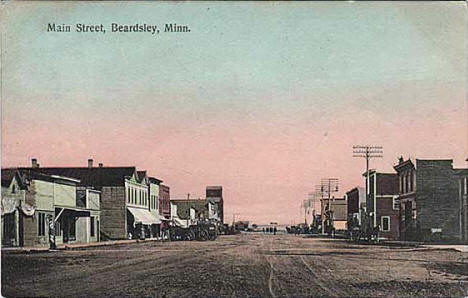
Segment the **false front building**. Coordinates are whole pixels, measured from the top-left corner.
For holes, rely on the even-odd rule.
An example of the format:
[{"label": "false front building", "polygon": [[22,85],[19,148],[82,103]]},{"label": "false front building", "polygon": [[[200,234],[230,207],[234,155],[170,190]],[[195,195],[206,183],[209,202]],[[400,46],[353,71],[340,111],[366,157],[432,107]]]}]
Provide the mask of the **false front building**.
[{"label": "false front building", "polygon": [[89,188],[77,187],[80,181],[74,178],[57,175],[50,175],[23,168],[21,169],[2,169],[2,219],[3,233],[2,246],[52,246],[70,243],[86,243],[99,241],[100,206],[99,204],[100,192]]},{"label": "false front building", "polygon": [[398,216],[399,212],[398,193],[398,178],[397,174],[389,173],[380,173],[370,169],[369,172],[363,174],[363,175],[368,183],[368,192],[369,194],[366,199],[366,211],[363,215],[363,225],[372,228],[379,227],[380,236],[384,238],[396,240],[399,236],[399,225]]},{"label": "false front building", "polygon": [[400,228],[400,236],[401,240],[418,241],[453,240],[460,240],[462,233],[461,219],[462,214],[460,205],[459,182],[455,174],[458,170],[453,170],[453,160],[424,160],[416,159],[416,165],[409,159],[405,161],[400,157],[398,164],[394,167],[398,174],[399,180]]},{"label": "false front building", "polygon": [[150,188],[151,182],[144,172],[138,173],[135,167],[105,167],[101,164],[97,167],[93,166],[93,161],[90,159],[87,167],[40,167],[34,166],[29,169],[35,172],[74,178],[79,180],[78,186],[92,188],[101,192],[101,198],[100,207],[101,213],[100,220],[101,235],[103,240],[114,239],[123,239],[141,237],[152,237],[151,232],[156,229],[151,225],[158,225],[162,222],[158,216],[158,212],[151,212],[155,209],[151,207]]}]

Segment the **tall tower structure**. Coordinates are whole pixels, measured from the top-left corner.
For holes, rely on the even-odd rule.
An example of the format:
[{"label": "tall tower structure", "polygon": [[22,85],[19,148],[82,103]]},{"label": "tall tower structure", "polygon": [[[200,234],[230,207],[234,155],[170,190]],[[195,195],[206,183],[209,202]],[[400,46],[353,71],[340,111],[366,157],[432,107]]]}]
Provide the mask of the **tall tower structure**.
[{"label": "tall tower structure", "polygon": [[206,189],[206,200],[213,203],[216,207],[217,212],[221,223],[224,223],[223,201],[222,186],[207,186]]}]

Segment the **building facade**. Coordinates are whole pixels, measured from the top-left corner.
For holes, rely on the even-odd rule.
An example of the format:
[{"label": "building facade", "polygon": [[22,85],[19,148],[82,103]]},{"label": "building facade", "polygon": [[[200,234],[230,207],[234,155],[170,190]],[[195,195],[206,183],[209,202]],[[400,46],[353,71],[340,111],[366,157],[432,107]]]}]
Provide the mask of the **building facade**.
[{"label": "building facade", "polygon": [[161,216],[159,207],[160,203],[159,197],[160,193],[160,185],[163,181],[153,177],[148,177],[148,181],[149,203],[149,210],[152,215],[157,219],[157,222],[151,226],[150,237],[161,237],[161,227],[164,223],[169,221],[169,219]]},{"label": "building facade", "polygon": [[171,207],[170,192],[170,187],[163,184],[159,184],[159,205],[160,215],[164,217],[165,219],[169,219],[171,216]]},{"label": "building facade", "polygon": [[215,214],[219,222],[222,224],[224,223],[224,206],[223,191],[222,186],[207,186],[206,189],[206,198],[209,202],[213,203],[213,208],[212,213]]},{"label": "building facade", "polygon": [[400,237],[402,240],[415,241],[441,241],[460,240],[461,232],[460,224],[461,216],[459,190],[459,182],[456,178],[456,170],[453,169],[453,160],[424,160],[416,159],[416,165],[409,159],[405,161],[401,157],[398,164],[394,167],[398,174],[399,179],[400,229]]},{"label": "building facade", "polygon": [[462,170],[458,170],[456,174],[458,180],[459,188],[459,205],[460,215],[459,219],[460,229],[460,240],[464,243],[468,244],[468,169],[464,169]]},{"label": "building facade", "polygon": [[348,227],[355,226],[360,226],[362,221],[362,214],[365,209],[366,200],[365,193],[365,188],[361,187],[356,187],[351,190],[347,192],[345,196],[347,204],[348,222]]},{"label": "building facade", "polygon": [[380,173],[370,169],[369,173],[364,173],[363,175],[368,183],[368,190],[369,194],[366,199],[366,211],[363,220],[363,224],[371,228],[379,227],[380,237],[395,240],[399,238],[399,223],[398,216],[399,212],[398,193],[398,178],[397,174],[389,173]]},{"label": "building facade", "polygon": [[150,226],[159,222],[158,218],[151,214],[149,207],[149,201],[148,179],[145,175],[139,176],[135,167],[105,167],[101,164],[97,167],[93,166],[93,160],[89,158],[87,167],[35,167],[27,168],[33,170],[38,173],[43,173],[51,175],[59,175],[67,177],[71,177],[80,181],[78,186],[92,188],[101,192],[100,211],[100,239],[104,240],[115,239],[124,239],[140,237],[149,237]]},{"label": "building facade", "polygon": [[330,233],[332,229],[342,231],[347,229],[347,205],[346,198],[343,197],[339,198],[332,197],[332,198],[320,198],[321,206],[322,232],[325,233]]},{"label": "building facade", "polygon": [[[79,180],[65,176],[44,174],[30,169],[2,169],[3,186],[2,193],[3,198],[11,198],[13,194],[18,192],[17,186],[21,187],[21,195],[16,196],[18,200],[15,204],[15,210],[11,213],[11,208],[6,205],[2,205],[6,217],[2,216],[3,230],[7,232],[7,236],[2,244],[6,246],[52,246],[70,243],[86,243],[99,241],[99,219],[100,215],[99,204],[100,192],[92,190],[86,190],[84,200],[81,191],[77,187]],[[13,177],[10,182],[5,181],[7,176]],[[8,173],[15,172],[14,176]]]}]

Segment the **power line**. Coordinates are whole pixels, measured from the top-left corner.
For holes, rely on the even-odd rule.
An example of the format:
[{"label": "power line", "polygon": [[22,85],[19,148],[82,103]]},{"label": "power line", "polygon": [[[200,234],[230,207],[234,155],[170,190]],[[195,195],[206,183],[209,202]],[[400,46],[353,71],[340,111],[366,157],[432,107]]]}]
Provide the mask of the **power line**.
[{"label": "power line", "polygon": [[[368,199],[370,187],[369,182],[369,167],[370,159],[375,158],[383,158],[383,146],[359,145],[354,145],[353,148],[353,157],[358,157],[366,159],[366,207]],[[376,202],[374,199],[373,210],[373,224],[374,228],[377,224],[376,211]]]},{"label": "power line", "polygon": [[[322,178],[320,183],[321,184],[315,187],[317,188],[318,186],[318,190],[320,194],[322,201],[326,198],[327,198],[328,206],[328,211],[331,217],[330,220],[330,225],[333,225],[333,205],[331,201],[332,194],[339,191],[339,179],[337,178]],[[326,216],[322,216],[322,233],[325,233],[325,224]]]}]

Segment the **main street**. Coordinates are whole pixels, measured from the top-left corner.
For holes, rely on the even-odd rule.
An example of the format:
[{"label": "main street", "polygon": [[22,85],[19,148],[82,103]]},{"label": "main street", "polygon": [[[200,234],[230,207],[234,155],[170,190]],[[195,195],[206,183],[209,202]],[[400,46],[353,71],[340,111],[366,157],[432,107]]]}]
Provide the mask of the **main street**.
[{"label": "main street", "polygon": [[203,242],[148,242],[48,252],[24,253],[2,252],[2,294],[7,297],[20,296],[96,296],[219,297],[247,297],[364,296],[468,296],[468,254],[456,251],[423,248],[359,245],[338,239],[314,238],[281,234],[277,235],[265,235],[260,233],[218,237],[217,241]]}]

